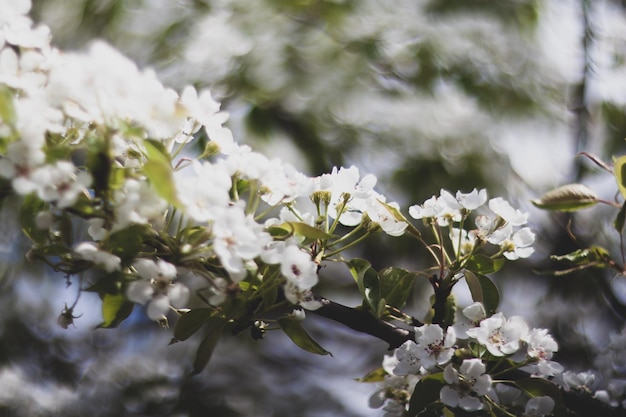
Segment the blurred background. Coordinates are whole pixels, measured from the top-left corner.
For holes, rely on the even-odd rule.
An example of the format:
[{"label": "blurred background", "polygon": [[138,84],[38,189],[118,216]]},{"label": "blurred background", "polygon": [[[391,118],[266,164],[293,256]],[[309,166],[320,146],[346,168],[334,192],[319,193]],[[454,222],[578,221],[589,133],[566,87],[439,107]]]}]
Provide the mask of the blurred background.
[{"label": "blurred background", "polygon": [[[379,178],[377,190],[406,209],[445,189],[469,192],[475,187],[487,188],[490,197],[501,196],[530,214],[530,223],[537,234],[536,253],[528,260],[508,265],[494,277],[502,295],[501,310],[507,315],[522,315],[531,326],[549,328],[561,347],[555,359],[575,371],[596,369],[599,387],[610,378],[626,378],[626,355],[619,349],[626,312],[626,276],[590,269],[557,278],[548,271],[566,267],[549,261],[549,256],[600,243],[621,261],[620,238],[611,225],[617,210],[598,206],[572,216],[540,212],[529,203],[549,189],[568,182],[584,182],[609,201],[616,197],[614,178],[576,153],[585,150],[606,161],[626,150],[626,2],[617,0],[396,0],[392,2],[366,0],[33,0],[33,19],[51,27],[55,47],[80,51],[95,39],[107,40],[142,66],[155,69],[164,83],[180,91],[187,84],[208,88],[231,116],[228,123],[237,141],[290,162],[307,175],[318,175],[338,166],[355,165]],[[167,347],[171,334],[147,320],[139,308],[118,330],[93,329],[100,321],[96,298],[84,293],[74,312],[84,315],[65,331],[55,323],[59,312],[74,301],[77,282],[67,287],[65,278],[20,260],[28,247],[13,224],[1,223],[0,243],[3,259],[0,328],[0,410],[3,416],[380,416],[384,412],[368,408],[368,398],[377,387],[353,381],[379,365],[387,345],[309,313],[305,326],[334,357],[320,357],[302,352],[279,333],[270,333],[260,342],[243,335],[222,339],[208,368],[200,376],[188,377],[198,339]],[[377,269],[391,265],[416,270],[428,265],[409,239],[380,237],[351,255],[368,258]],[[347,270],[326,268],[319,291],[322,295],[351,306],[360,303]],[[418,282],[407,310],[421,318],[428,308],[429,286]],[[458,287],[459,304],[470,303],[467,292]]]}]

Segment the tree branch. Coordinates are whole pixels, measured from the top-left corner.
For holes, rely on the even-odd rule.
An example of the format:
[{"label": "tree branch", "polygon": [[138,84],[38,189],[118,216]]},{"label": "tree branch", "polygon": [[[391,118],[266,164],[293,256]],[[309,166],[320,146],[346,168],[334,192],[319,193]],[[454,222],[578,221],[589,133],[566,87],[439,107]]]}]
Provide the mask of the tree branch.
[{"label": "tree branch", "polygon": [[[415,332],[401,328],[382,320],[378,319],[371,314],[361,309],[348,307],[319,296],[314,297],[323,304],[318,310],[311,310],[310,312],[345,325],[353,330],[373,336],[388,343],[390,350],[398,347],[408,340],[415,340]],[[611,407],[605,403],[595,398],[589,393],[577,391],[568,391],[561,389],[562,398],[566,409],[565,417],[593,417],[597,416],[610,417],[621,417],[626,415],[624,408],[620,407]],[[528,378],[529,374],[519,369],[506,374],[512,380],[518,380]]]},{"label": "tree branch", "polygon": [[359,332],[371,335],[389,344],[389,350],[394,349],[398,347],[408,340],[415,340],[415,333],[410,330],[400,328],[392,324],[376,318],[366,311],[355,308],[348,307],[316,295],[316,300],[322,302],[322,307],[316,310],[310,311],[313,313],[345,325]]}]

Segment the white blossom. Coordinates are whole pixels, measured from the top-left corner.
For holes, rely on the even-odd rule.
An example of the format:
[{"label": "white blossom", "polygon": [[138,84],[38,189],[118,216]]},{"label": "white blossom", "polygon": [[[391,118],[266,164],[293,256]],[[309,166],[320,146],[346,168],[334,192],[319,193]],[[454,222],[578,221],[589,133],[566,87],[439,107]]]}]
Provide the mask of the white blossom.
[{"label": "white blossom", "polygon": [[459,372],[450,363],[444,370],[444,379],[448,385],[444,386],[440,392],[440,399],[446,405],[452,407],[459,407],[467,411],[476,411],[483,408],[483,403],[479,397],[486,395],[491,389],[491,385],[492,381],[490,375],[485,373],[486,369],[485,366],[480,359],[465,359],[461,365]]},{"label": "white blossom", "polygon": [[183,307],[189,298],[189,289],[183,284],[179,282],[173,282],[177,275],[176,267],[172,264],[160,259],[156,261],[142,258],[137,260],[133,263],[133,267],[141,279],[130,283],[127,289],[127,296],[129,300],[142,304],[148,303],[147,308],[147,314],[150,319],[157,321],[164,320],[171,306],[178,308]]},{"label": "white blossom", "polygon": [[519,350],[521,340],[526,337],[528,331],[528,327],[524,320],[518,316],[511,317],[507,320],[502,313],[498,313],[480,322],[480,326],[466,331],[467,335],[478,340],[478,342],[485,346],[492,355],[497,356],[503,356],[513,354]]},{"label": "white blossom", "polygon": [[117,256],[105,251],[99,249],[95,243],[91,242],[82,242],[74,247],[74,250],[82,259],[93,262],[97,265],[102,266],[108,272],[112,272],[121,269],[121,259]]},{"label": "white blossom", "polygon": [[469,337],[466,332],[468,330],[479,326],[481,321],[486,318],[486,313],[483,305],[479,302],[475,302],[464,308],[461,312],[457,312],[455,324],[453,325],[457,339],[466,339]]},{"label": "white blossom", "polygon": [[552,358],[553,352],[558,351],[558,345],[551,335],[549,335],[547,329],[535,329],[537,328],[529,330],[531,331],[522,339],[527,343],[527,353],[529,357],[547,360]]},{"label": "white blossom", "polygon": [[226,208],[230,202],[229,190],[231,189],[232,183],[231,178],[223,164],[214,164],[207,162],[202,162],[194,161],[191,167],[193,172],[192,176],[185,170],[178,171],[174,176],[174,180],[178,198],[183,206],[186,214],[198,222],[206,222],[214,220],[217,214],[218,209]]},{"label": "white blossom", "polygon": [[504,220],[514,226],[520,226],[526,224],[528,217],[528,213],[524,213],[517,209],[514,209],[507,201],[500,197],[497,197],[489,200],[489,208],[496,214]]},{"label": "white blossom", "polygon": [[396,365],[393,369],[393,374],[395,375],[402,376],[412,374],[419,374],[421,367],[420,357],[422,349],[414,342],[409,340],[403,343],[400,347],[395,350],[394,355],[397,361]]},{"label": "white blossom", "polygon": [[432,369],[438,365],[443,365],[450,361],[454,354],[454,345],[456,341],[456,336],[453,327],[449,327],[444,335],[443,329],[439,325],[433,324],[427,324],[420,327],[416,337],[418,347],[417,354],[422,366],[427,369]]},{"label": "white blossom", "polygon": [[244,261],[252,260],[261,254],[264,249],[272,240],[271,236],[263,230],[263,226],[257,223],[251,216],[247,216],[239,205],[215,211],[215,219],[212,225],[212,232],[214,237],[212,247],[232,280],[238,282],[245,278],[247,272]]},{"label": "white blossom", "polygon": [[555,401],[551,397],[547,396],[536,396],[538,397],[533,397],[527,402],[523,416],[524,417],[543,417],[549,415],[553,410],[555,405]]},{"label": "white blossom", "polygon": [[288,245],[283,251],[281,257],[281,273],[288,281],[293,283],[300,289],[304,290],[312,288],[318,282],[317,269],[317,264],[312,261],[310,254],[302,250],[298,247],[294,245]]}]

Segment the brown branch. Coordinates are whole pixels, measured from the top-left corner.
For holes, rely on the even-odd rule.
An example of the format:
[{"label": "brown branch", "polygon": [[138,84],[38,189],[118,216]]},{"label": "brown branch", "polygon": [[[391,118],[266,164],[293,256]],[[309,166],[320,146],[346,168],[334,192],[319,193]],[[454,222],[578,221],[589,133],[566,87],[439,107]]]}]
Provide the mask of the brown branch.
[{"label": "brown branch", "polygon": [[415,340],[415,334],[412,330],[403,329],[385,321],[378,319],[369,313],[361,309],[348,307],[316,295],[316,299],[322,303],[322,307],[311,312],[342,324],[359,332],[371,335],[389,344],[389,349],[394,349],[398,347],[408,340]]}]

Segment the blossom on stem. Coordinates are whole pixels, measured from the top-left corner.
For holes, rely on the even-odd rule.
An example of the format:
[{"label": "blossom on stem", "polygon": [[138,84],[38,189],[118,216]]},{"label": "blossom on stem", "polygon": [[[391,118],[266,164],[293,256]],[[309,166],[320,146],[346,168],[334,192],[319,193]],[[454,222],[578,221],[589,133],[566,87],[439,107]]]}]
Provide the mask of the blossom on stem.
[{"label": "blossom on stem", "polygon": [[497,197],[489,200],[489,208],[496,214],[505,221],[510,224],[514,226],[520,226],[526,224],[529,215],[528,213],[524,213],[517,209],[514,209],[507,201],[500,197]]},{"label": "blossom on stem", "polygon": [[457,316],[456,321],[453,327],[455,330],[456,337],[459,339],[466,339],[469,337],[466,332],[470,329],[474,328],[480,325],[480,322],[486,318],[486,313],[483,305],[479,302],[475,302],[464,308]]},{"label": "blossom on stem", "polygon": [[513,354],[519,350],[522,339],[526,337],[528,333],[528,326],[522,318],[518,316],[511,317],[507,320],[502,313],[498,313],[480,322],[480,326],[466,331],[466,334],[470,337],[477,339],[480,344],[484,345],[491,354],[495,356],[503,356]]},{"label": "blossom on stem", "polygon": [[121,269],[121,259],[118,257],[108,252],[99,249],[95,243],[91,242],[82,242],[75,246],[74,250],[82,259],[93,262],[97,265],[102,266],[108,272],[112,272]]},{"label": "blossom on stem", "polygon": [[310,289],[318,282],[317,269],[317,265],[311,259],[311,255],[294,245],[289,245],[282,251],[281,268],[281,272],[288,282],[292,282],[294,284],[300,289]]},{"label": "blossom on stem", "polygon": [[397,361],[393,370],[393,375],[402,376],[414,374],[419,374],[422,367],[420,362],[421,348],[413,341],[410,340],[403,343],[400,347],[395,350],[394,355]]},{"label": "blossom on stem", "polygon": [[416,352],[422,366],[427,369],[432,369],[438,365],[443,365],[450,361],[454,354],[454,346],[456,339],[454,328],[449,327],[445,333],[439,325],[435,324],[427,324],[419,328],[416,336],[417,344],[419,348]]},{"label": "blossom on stem", "polygon": [[531,330],[523,339],[527,344],[527,354],[529,357],[547,360],[552,358],[553,352],[558,351],[558,345],[551,335],[549,335],[547,329],[535,329],[537,328]]},{"label": "blossom on stem", "polygon": [[467,411],[476,411],[483,408],[483,404],[480,398],[488,393],[491,389],[491,385],[492,381],[490,375],[485,373],[486,368],[480,359],[465,359],[461,365],[458,372],[451,363],[444,370],[444,379],[448,385],[444,386],[440,392],[440,399],[446,405],[452,407],[459,407]]},{"label": "blossom on stem", "polygon": [[524,417],[543,417],[551,414],[553,410],[555,405],[555,401],[551,397],[547,396],[536,396],[538,397],[533,397],[527,402],[523,416]]},{"label": "blossom on stem", "polygon": [[503,227],[493,232],[487,240],[491,243],[499,245],[504,256],[510,260],[516,260],[520,258],[527,258],[534,252],[534,248],[531,247],[535,239],[535,235],[527,226],[514,232],[511,224],[508,224]]},{"label": "blossom on stem", "polygon": [[157,321],[163,320],[171,305],[177,308],[183,308],[189,297],[189,289],[183,284],[179,282],[173,282],[176,277],[177,273],[176,267],[172,264],[162,260],[155,261],[141,258],[133,263],[134,268],[141,279],[130,283],[127,290],[127,295],[128,299],[134,302],[142,304],[148,303],[147,310],[147,314],[150,319]]},{"label": "blossom on stem", "polygon": [[272,240],[271,236],[263,230],[263,226],[257,223],[251,216],[247,216],[239,204],[223,209],[215,211],[215,219],[212,225],[212,231],[214,238],[212,248],[233,281],[238,282],[245,278],[247,271],[244,262],[252,260],[261,254],[264,249]]}]

